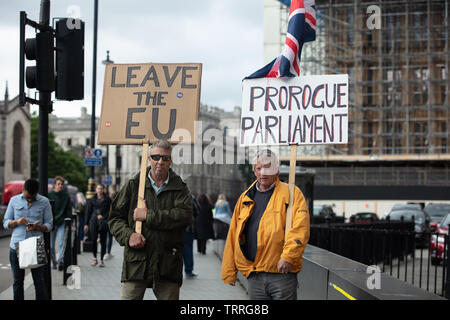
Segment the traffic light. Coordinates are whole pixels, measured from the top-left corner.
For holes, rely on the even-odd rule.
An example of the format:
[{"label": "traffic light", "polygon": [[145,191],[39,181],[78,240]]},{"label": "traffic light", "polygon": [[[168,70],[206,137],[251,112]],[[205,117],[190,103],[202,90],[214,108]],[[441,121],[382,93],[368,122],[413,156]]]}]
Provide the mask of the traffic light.
[{"label": "traffic light", "polygon": [[56,41],[56,98],[60,100],[80,100],[84,98],[84,22],[79,20],[78,23],[72,23],[70,18],[64,18],[57,21],[55,33]]},{"label": "traffic light", "polygon": [[26,39],[25,44],[25,55],[28,60],[36,60],[36,66],[26,67],[26,84],[28,88],[35,88],[40,91],[51,92],[55,90],[54,71],[54,46],[53,35],[51,31],[38,32],[35,39]]},{"label": "traffic light", "polygon": [[[20,11],[20,57],[19,76],[20,80],[19,85],[19,105],[24,106],[26,102],[30,102],[34,104],[40,104],[39,100],[31,99],[25,95],[25,83],[28,88],[36,89],[42,92],[50,93],[56,90],[56,99],[61,100],[82,100],[84,97],[84,22],[77,20],[73,23],[74,19],[64,18],[58,20],[55,29],[47,25],[39,24],[27,18],[26,12]],[[25,39],[25,25],[29,25],[38,31],[35,38]],[[36,66],[28,66],[25,71],[25,58],[29,60],[36,60]],[[55,71],[55,49],[56,51],[56,74]]]}]

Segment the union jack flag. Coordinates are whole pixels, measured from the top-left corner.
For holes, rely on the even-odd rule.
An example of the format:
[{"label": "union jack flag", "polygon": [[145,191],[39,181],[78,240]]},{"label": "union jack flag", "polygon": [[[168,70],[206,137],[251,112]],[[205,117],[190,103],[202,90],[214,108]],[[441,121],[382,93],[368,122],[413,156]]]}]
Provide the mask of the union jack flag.
[{"label": "union jack flag", "polygon": [[263,78],[270,78],[291,77],[300,76],[300,71],[299,66],[303,42],[315,41],[316,27],[315,0],[291,0],[287,34],[284,47],[281,55],[265,66],[244,79]]}]

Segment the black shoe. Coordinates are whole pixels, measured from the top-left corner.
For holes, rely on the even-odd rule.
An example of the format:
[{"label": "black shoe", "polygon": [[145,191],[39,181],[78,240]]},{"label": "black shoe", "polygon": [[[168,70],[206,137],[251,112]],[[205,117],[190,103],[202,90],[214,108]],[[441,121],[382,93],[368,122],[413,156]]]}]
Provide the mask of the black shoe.
[{"label": "black shoe", "polygon": [[191,278],[196,277],[199,275],[193,272],[192,272],[188,274],[186,274],[187,279],[188,278]]},{"label": "black shoe", "polygon": [[63,271],[64,269],[64,264],[59,264],[58,269],[59,271]]}]

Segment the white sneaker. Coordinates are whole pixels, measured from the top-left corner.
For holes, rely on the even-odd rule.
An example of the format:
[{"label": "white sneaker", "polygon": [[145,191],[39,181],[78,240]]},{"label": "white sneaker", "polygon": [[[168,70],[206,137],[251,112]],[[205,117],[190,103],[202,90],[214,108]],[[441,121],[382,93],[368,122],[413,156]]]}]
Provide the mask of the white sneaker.
[{"label": "white sneaker", "polygon": [[104,257],[104,260],[108,260],[113,258],[114,256],[112,254],[106,253]]}]

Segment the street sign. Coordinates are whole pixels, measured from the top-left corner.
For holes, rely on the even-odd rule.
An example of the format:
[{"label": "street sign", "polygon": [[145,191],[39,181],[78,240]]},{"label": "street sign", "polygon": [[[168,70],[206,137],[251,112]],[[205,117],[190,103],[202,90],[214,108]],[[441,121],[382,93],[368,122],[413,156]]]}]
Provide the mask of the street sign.
[{"label": "street sign", "polygon": [[84,155],[85,155],[84,161],[84,165],[87,166],[102,166],[102,149],[92,149],[91,147],[87,147],[86,146]]},{"label": "street sign", "polygon": [[102,178],[102,184],[107,185],[112,185],[112,176],[110,175],[103,175]]}]

